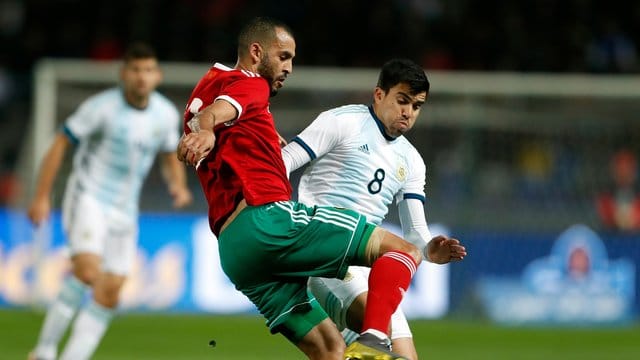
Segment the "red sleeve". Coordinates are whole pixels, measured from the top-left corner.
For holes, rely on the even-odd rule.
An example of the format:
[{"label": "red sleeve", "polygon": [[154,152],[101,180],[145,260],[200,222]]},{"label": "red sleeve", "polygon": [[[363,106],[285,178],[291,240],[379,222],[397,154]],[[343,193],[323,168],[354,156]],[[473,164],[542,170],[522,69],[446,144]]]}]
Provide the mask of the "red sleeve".
[{"label": "red sleeve", "polygon": [[260,77],[242,77],[230,82],[221,89],[220,93],[216,99],[223,99],[229,101],[238,110],[239,114],[238,120],[246,119],[257,110],[262,110],[269,101],[269,86],[266,80]]}]

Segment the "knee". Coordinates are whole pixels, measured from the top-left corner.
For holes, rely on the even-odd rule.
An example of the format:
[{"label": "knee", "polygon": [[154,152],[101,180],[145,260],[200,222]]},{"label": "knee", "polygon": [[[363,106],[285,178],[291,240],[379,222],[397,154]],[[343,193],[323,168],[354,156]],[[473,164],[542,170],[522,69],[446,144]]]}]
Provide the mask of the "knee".
[{"label": "knee", "polygon": [[401,240],[394,245],[390,250],[393,251],[393,250],[402,252],[409,255],[419,267],[423,259],[423,255],[421,249],[409,242],[405,240]]},{"label": "knee", "polygon": [[105,307],[110,308],[114,308],[118,305],[120,293],[124,280],[119,278],[114,278],[107,276],[105,276],[98,281],[94,287],[94,300],[99,304]]},{"label": "knee", "polygon": [[71,258],[72,266],[72,272],[75,277],[86,285],[93,287],[101,274],[101,258],[97,255],[89,253],[80,253],[75,255]]},{"label": "knee", "polygon": [[89,286],[93,286],[99,277],[100,271],[97,267],[91,266],[77,266],[79,267],[74,267],[73,272],[74,276],[83,283]]},{"label": "knee", "polygon": [[[367,250],[371,249],[370,253],[375,256],[371,259],[370,257],[370,264],[381,255],[391,251],[397,251],[405,253],[412,257],[415,263],[418,265],[423,261],[422,250],[410,242],[388,231],[384,230],[373,234],[371,239],[369,243],[372,244],[367,246]],[[377,238],[373,236],[377,234]]]},{"label": "knee", "polygon": [[423,259],[423,255],[421,250],[416,246],[412,244],[407,242],[408,246],[406,251],[405,252],[410,255],[418,266],[420,265]]}]

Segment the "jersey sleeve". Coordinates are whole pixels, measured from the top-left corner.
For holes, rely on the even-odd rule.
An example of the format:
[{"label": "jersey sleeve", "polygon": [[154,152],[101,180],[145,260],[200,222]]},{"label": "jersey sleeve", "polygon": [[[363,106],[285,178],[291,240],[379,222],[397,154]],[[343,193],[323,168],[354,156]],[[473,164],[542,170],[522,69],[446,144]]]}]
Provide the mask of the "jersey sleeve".
[{"label": "jersey sleeve", "polygon": [[409,199],[415,199],[419,200],[424,204],[426,200],[425,192],[426,178],[426,166],[422,158],[414,148],[408,159],[409,163],[408,165],[410,170],[408,175],[407,180],[401,190],[396,195],[396,203],[400,203],[402,200]]},{"label": "jersey sleeve", "polygon": [[315,120],[296,137],[291,141],[298,143],[308,154],[312,161],[313,160],[327,153],[343,141],[348,131],[346,127],[346,122],[341,122],[335,117],[331,111],[325,111],[318,116]]},{"label": "jersey sleeve", "polygon": [[95,132],[102,127],[105,116],[101,116],[97,98],[93,97],[88,99],[82,103],[72,115],[68,117],[63,126],[63,130],[66,136],[70,139],[72,143],[76,144]]},{"label": "jersey sleeve", "polygon": [[286,170],[288,175],[299,168],[311,161],[309,154],[299,143],[295,142],[289,142],[282,150],[282,155]]},{"label": "jersey sleeve", "polygon": [[213,101],[225,100],[235,107],[238,113],[237,120],[241,120],[250,116],[243,117],[243,115],[249,114],[256,109],[262,109],[269,100],[270,92],[268,83],[264,78],[258,77],[241,77],[229,83],[221,89],[220,93]]},{"label": "jersey sleeve", "polygon": [[398,204],[398,211],[404,239],[416,245],[424,254],[427,245],[432,237],[426,220],[426,216],[424,210],[424,205],[416,199],[409,198],[402,201]]}]

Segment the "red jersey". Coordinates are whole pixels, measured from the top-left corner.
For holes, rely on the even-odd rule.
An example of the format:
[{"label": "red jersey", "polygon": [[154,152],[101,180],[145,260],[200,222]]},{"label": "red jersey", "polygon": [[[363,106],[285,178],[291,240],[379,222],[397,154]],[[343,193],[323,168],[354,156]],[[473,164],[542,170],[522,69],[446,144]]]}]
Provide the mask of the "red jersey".
[{"label": "red jersey", "polygon": [[204,75],[194,89],[185,111],[183,128],[186,134],[192,132],[186,123],[199,111],[219,99],[227,101],[237,109],[239,116],[234,120],[214,127],[216,138],[214,149],[199,165],[197,173],[208,203],[210,226],[214,234],[218,235],[222,225],[243,198],[252,206],[291,199],[291,187],[286,171],[273,118],[269,110],[270,87],[267,81],[257,74],[245,70],[233,69],[217,63]]}]

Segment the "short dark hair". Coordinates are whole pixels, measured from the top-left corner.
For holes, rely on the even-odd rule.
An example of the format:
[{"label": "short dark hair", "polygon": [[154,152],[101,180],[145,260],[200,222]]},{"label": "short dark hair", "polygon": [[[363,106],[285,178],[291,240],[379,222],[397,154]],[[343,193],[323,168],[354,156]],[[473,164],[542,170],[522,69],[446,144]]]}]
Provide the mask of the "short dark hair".
[{"label": "short dark hair", "polygon": [[239,33],[237,41],[238,45],[237,51],[239,56],[245,56],[248,46],[252,43],[257,42],[265,46],[276,40],[276,28],[282,28],[293,37],[293,33],[289,26],[279,20],[269,17],[255,17],[246,24],[243,27]]},{"label": "short dark hair", "polygon": [[422,67],[413,61],[408,59],[400,59],[388,60],[383,66],[379,75],[377,86],[386,92],[398,84],[403,83],[407,84],[409,86],[411,94],[414,95],[423,92],[429,92],[430,86],[427,76]]},{"label": "short dark hair", "polygon": [[140,42],[134,42],[129,45],[126,50],[123,56],[123,59],[125,63],[129,62],[133,60],[144,59],[157,58],[157,55],[153,47],[146,43]]}]

